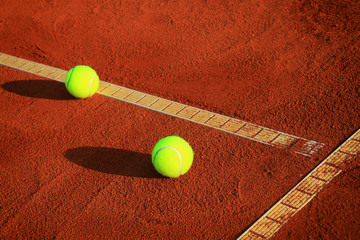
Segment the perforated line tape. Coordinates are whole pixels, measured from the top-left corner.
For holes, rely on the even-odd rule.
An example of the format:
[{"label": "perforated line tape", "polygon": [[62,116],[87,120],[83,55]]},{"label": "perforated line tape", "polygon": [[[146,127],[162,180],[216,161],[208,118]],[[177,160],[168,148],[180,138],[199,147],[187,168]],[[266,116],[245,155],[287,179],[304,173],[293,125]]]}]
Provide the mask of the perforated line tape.
[{"label": "perforated line tape", "polygon": [[[321,149],[325,144],[321,143],[281,132],[244,121],[222,115],[165,99],[113,84],[101,81],[97,93],[158,112],[193,122],[245,138],[264,144],[292,150],[296,153],[310,157]],[[9,55],[0,52],[0,64],[9,67],[58,81],[65,82],[67,71],[31,61]]]}]

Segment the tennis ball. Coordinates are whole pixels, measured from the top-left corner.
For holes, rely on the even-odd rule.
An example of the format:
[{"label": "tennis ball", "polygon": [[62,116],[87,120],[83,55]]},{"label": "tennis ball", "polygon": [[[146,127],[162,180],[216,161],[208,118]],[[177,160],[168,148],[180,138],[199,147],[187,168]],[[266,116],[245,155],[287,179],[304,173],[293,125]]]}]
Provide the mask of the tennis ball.
[{"label": "tennis ball", "polygon": [[97,90],[99,86],[99,78],[96,72],[91,67],[83,65],[78,65],[73,68],[67,73],[65,83],[66,88],[69,92],[72,95],[77,98],[87,98],[93,95]]},{"label": "tennis ball", "polygon": [[169,136],[160,140],[155,146],[152,153],[152,162],[155,168],[161,175],[172,178],[176,178],[186,173],[190,168],[192,164],[194,155],[193,151],[190,145],[185,140],[180,137],[176,136]]}]

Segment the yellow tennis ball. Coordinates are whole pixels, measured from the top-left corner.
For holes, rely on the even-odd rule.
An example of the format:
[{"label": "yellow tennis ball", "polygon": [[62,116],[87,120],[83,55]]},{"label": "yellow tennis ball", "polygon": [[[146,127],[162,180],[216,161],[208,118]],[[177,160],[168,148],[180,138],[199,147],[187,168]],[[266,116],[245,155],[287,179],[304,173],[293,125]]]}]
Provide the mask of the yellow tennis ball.
[{"label": "yellow tennis ball", "polygon": [[73,68],[67,73],[65,83],[66,88],[69,92],[72,95],[77,98],[87,98],[93,95],[97,90],[99,86],[99,78],[96,72],[91,67],[83,65],[78,65]]},{"label": "yellow tennis ball", "polygon": [[186,173],[190,168],[192,164],[194,155],[193,151],[190,145],[185,140],[180,137],[176,136],[169,136],[160,140],[155,146],[152,153],[152,162],[155,168],[161,175],[172,178],[176,178]]}]

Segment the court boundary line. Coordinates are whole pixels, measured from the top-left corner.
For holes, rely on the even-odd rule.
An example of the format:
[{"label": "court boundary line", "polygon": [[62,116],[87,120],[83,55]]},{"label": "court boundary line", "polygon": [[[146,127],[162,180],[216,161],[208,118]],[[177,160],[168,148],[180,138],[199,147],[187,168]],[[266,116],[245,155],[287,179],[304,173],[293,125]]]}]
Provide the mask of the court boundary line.
[{"label": "court boundary line", "polygon": [[278,201],[237,238],[237,240],[243,240],[254,239],[262,240],[271,238],[284,224],[311,201],[327,184],[342,172],[342,167],[360,155],[360,128],[354,133],[348,139],[339,146],[289,191]]},{"label": "court boundary line", "polygon": [[[263,144],[291,150],[296,153],[307,157],[311,157],[326,145],[325,144],[272,129],[234,118],[230,117],[166,99],[114,84],[102,81],[100,81],[98,92],[96,93],[109,97],[144,108],[157,112],[175,117],[215,129]],[[21,58],[13,56],[0,52],[0,65],[5,66],[36,75],[61,82],[65,82],[67,71]]]}]

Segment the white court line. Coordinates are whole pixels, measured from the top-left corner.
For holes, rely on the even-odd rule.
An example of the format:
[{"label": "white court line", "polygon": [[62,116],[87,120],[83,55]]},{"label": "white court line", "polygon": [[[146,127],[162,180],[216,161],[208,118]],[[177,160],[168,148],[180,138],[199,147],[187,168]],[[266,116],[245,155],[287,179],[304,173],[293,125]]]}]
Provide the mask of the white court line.
[{"label": "white court line", "polygon": [[[97,93],[158,112],[189,121],[219,130],[228,133],[232,134],[264,144],[292,150],[294,152],[309,157],[318,152],[325,144],[275,130],[233,118],[208,111],[172,101],[106,82],[100,80],[100,85]],[[9,67],[26,72],[65,83],[67,71],[42,64],[16,57],[4,53],[0,53],[0,64]]]},{"label": "white court line", "polygon": [[342,171],[340,167],[347,163],[358,156],[360,152],[360,129],[355,133],[341,145],[315,168],[272,207],[249,228],[236,240],[260,239],[261,240],[270,238],[292,217],[312,200],[325,186],[327,184]]}]

